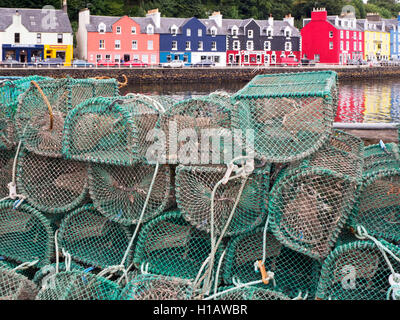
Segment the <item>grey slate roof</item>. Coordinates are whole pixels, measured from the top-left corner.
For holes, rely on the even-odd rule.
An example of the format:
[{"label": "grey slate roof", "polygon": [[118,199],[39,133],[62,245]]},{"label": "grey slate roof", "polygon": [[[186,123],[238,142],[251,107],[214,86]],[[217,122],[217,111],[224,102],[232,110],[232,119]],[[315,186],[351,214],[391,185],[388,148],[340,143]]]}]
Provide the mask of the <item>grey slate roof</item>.
[{"label": "grey slate roof", "polygon": [[[12,24],[13,18],[17,11],[21,16],[21,23],[28,31],[33,32],[44,32],[67,33],[73,33],[68,15],[61,10],[55,10],[55,27],[54,29],[46,27],[49,25],[50,21],[46,16],[48,16],[49,12],[45,10],[39,9],[32,9],[10,8],[0,8],[0,31],[4,31]],[[44,21],[44,24],[41,22]]]}]

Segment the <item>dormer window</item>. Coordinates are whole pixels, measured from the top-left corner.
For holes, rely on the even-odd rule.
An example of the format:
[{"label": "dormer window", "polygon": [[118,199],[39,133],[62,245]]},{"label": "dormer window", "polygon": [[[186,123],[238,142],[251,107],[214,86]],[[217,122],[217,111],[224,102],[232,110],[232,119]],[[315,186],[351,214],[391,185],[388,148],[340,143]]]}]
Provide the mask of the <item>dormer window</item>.
[{"label": "dormer window", "polygon": [[248,30],[247,34],[248,36],[248,38],[253,38],[253,30]]},{"label": "dormer window", "polygon": [[273,29],[270,27],[268,27],[266,31],[266,33],[268,37],[272,37],[273,33]]},{"label": "dormer window", "polygon": [[286,38],[290,38],[291,36],[291,32],[290,28],[286,28],[284,31],[285,36]]},{"label": "dormer window", "polygon": [[238,34],[238,29],[235,25],[232,29],[231,34],[232,32],[232,36],[237,36]]},{"label": "dormer window", "polygon": [[121,28],[122,27],[118,26],[116,28],[116,34],[121,34]]},{"label": "dormer window", "polygon": [[105,33],[106,29],[106,25],[104,23],[100,23],[98,26],[98,32],[101,33]]},{"label": "dormer window", "polygon": [[212,27],[211,30],[211,34],[212,36],[216,36],[217,34],[217,29],[214,27]]},{"label": "dormer window", "polygon": [[149,24],[146,29],[148,35],[149,34],[154,34],[154,29],[153,25]]},{"label": "dormer window", "polygon": [[171,27],[171,34],[175,36],[177,35],[178,29],[175,25]]},{"label": "dormer window", "polygon": [[131,30],[131,34],[136,34],[136,27],[132,27]]}]

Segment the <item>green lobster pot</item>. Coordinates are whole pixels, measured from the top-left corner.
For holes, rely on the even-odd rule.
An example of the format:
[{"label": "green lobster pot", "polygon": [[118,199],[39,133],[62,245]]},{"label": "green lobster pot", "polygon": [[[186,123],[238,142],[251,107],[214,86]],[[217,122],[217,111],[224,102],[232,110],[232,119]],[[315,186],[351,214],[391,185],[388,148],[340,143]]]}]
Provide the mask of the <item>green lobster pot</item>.
[{"label": "green lobster pot", "polygon": [[[154,166],[137,161],[133,166],[121,166],[91,163],[89,167],[89,191],[95,207],[105,216],[111,220],[128,226],[137,223],[141,214],[155,171]],[[142,221],[147,221],[155,217],[171,206],[174,202],[174,187],[172,179],[173,170],[167,165],[160,165]]]},{"label": "green lobster pot", "polygon": [[82,271],[75,270],[73,271],[67,271],[56,273],[48,280],[52,282],[51,286],[42,287],[35,300],[119,300],[121,290],[117,283],[97,275]]},{"label": "green lobster pot", "polygon": [[4,150],[0,150],[0,198],[3,198],[9,196],[9,192],[8,185],[12,180],[12,172],[13,164],[15,153],[14,151]]},{"label": "green lobster pot", "polygon": [[45,80],[32,82],[30,86],[20,98],[15,118],[16,126],[19,138],[23,140],[26,148],[30,151],[39,155],[51,157],[61,157],[62,141],[65,119],[69,111],[73,109],[80,103],[99,94],[107,96],[113,96],[118,94],[117,81],[114,79],[103,80],[87,79],[78,79],[66,78],[68,79]]},{"label": "green lobster pot", "polygon": [[[139,234],[133,261],[138,268],[145,265],[149,273],[185,279],[195,279],[203,263],[209,255],[211,251],[211,241],[209,235],[196,229],[184,219],[179,211],[168,212],[152,220],[143,226]],[[215,261],[218,261],[221,251],[219,246]]]},{"label": "green lobster pot", "polygon": [[381,145],[377,144],[365,147],[364,152],[364,170],[367,170],[373,166],[377,163],[384,161],[390,161],[394,160],[396,161],[400,161],[400,154],[399,145],[394,143],[388,143],[383,147],[386,149],[382,149]]},{"label": "green lobster pot", "polygon": [[[211,202],[211,198],[212,192],[215,186],[224,176],[226,172],[226,166],[221,165],[203,166],[187,166],[179,165],[176,170],[176,191],[178,207],[181,211],[184,218],[190,223],[200,230],[210,232]],[[252,230],[263,222],[267,216],[266,207],[268,204],[268,197],[270,165],[268,164],[261,168],[256,168],[254,172],[250,175],[244,187],[233,217],[225,234],[226,235],[233,235]],[[243,180],[238,178],[221,185],[217,188],[214,200],[214,228],[216,235],[221,233],[231,213],[233,207],[238,196]]]},{"label": "green lobster pot", "polygon": [[121,300],[187,300],[191,299],[192,293],[191,289],[192,283],[187,280],[178,278],[149,274],[140,274],[131,280],[124,288],[121,293]]},{"label": "green lobster pot", "polygon": [[235,104],[232,113],[232,127],[241,130],[244,134],[248,129],[254,132],[254,150],[257,157],[262,158],[269,162],[283,163],[296,161],[305,158],[320,149],[331,138],[334,116],[337,106],[337,74],[332,71],[320,71],[318,72],[293,73],[258,75],[242,89],[232,96],[232,100]]},{"label": "green lobster pot", "polygon": [[[71,256],[76,261],[92,266],[103,268],[120,264],[130,241],[131,234],[127,228],[115,222],[111,221],[106,217],[102,216],[91,204],[82,207],[70,213],[62,220],[59,231],[58,238],[59,247],[65,249]],[[132,258],[129,254],[126,263],[126,268],[130,263]]]},{"label": "green lobster pot", "polygon": [[[267,232],[265,239],[265,260],[264,264],[266,271],[274,272],[274,281],[270,280],[268,284],[261,283],[255,287],[271,290],[278,294],[289,296],[291,298],[297,297],[301,292],[303,296],[308,293],[308,298],[313,298],[314,296],[320,274],[321,265],[318,261],[291,249],[281,244],[272,233]],[[261,280],[262,276],[259,270],[255,271],[255,264],[259,261],[263,259],[263,228],[258,228],[256,231],[234,237],[229,243],[223,265],[223,279],[225,284],[246,283]]]},{"label": "green lobster pot", "polygon": [[[379,248],[371,241],[354,241],[337,247],[327,258],[323,264],[321,276],[318,286],[316,298],[320,299],[331,300],[386,300],[390,295],[388,295],[390,289],[389,278],[392,274]],[[400,256],[399,248],[382,240],[382,244],[393,252],[396,256]],[[390,261],[396,273],[400,271],[400,264],[389,256]]]},{"label": "green lobster pot", "polygon": [[[51,285],[54,283],[51,279],[52,276],[57,273],[56,266],[56,264],[48,264],[39,269],[34,275],[32,281],[40,288],[42,288]],[[59,268],[59,272],[66,271],[83,271],[87,269],[87,268],[82,265],[78,264],[75,262],[71,261],[70,270],[66,270],[66,264],[63,262],[59,263],[58,268]]]},{"label": "green lobster pot", "polygon": [[391,241],[400,241],[400,160],[394,161],[387,160],[373,163],[363,173],[363,178],[358,197],[348,224],[355,229],[359,225],[364,226],[369,234],[375,237],[382,238]]},{"label": "green lobster pot", "polygon": [[25,204],[20,205],[18,208],[14,208],[14,201],[4,201],[0,203],[0,255],[20,263],[40,260],[36,266],[40,267],[49,263],[54,253],[54,234],[49,221],[38,211]]},{"label": "green lobster pot", "polygon": [[18,104],[18,97],[28,89],[30,85],[31,81],[35,81],[51,79],[47,77],[35,76],[30,76],[18,79],[9,79],[8,81],[4,81],[0,83],[0,149],[6,149],[8,150],[14,147],[16,143],[16,135],[14,122],[15,114]]},{"label": "green lobster pot", "polygon": [[[175,164],[179,163],[184,164],[218,164],[229,163],[232,157],[233,151],[229,154],[225,154],[229,145],[229,150],[236,150],[236,140],[232,140],[231,121],[231,110],[232,106],[229,99],[218,96],[214,94],[210,94],[209,96],[205,96],[184,100],[177,103],[161,115],[160,127],[165,136],[166,148],[163,156],[163,160],[170,164]],[[218,139],[218,146],[215,146],[215,142],[210,143],[210,137]]]},{"label": "green lobster pot", "polygon": [[69,113],[66,119],[65,126],[65,135],[63,141],[63,153],[66,158],[70,159],[86,161],[119,165],[132,165],[138,159],[146,159],[149,155],[147,152],[152,143],[148,136],[150,131],[156,128],[159,117],[159,112],[156,108],[157,103],[140,95],[132,95],[128,96],[118,96],[106,98],[100,97],[88,100],[81,104]]},{"label": "green lobster pot", "polygon": [[22,275],[11,269],[0,266],[0,300],[34,300],[38,292],[38,289],[35,284],[26,277]]},{"label": "green lobster pot", "polygon": [[280,242],[289,247],[317,259],[324,259],[332,249],[352,209],[358,188],[361,182],[363,157],[362,159],[363,144],[360,139],[336,130],[334,135],[326,145],[318,152],[312,156],[281,171],[270,193],[269,209],[271,230]]},{"label": "green lobster pot", "polygon": [[279,292],[271,290],[258,287],[251,286],[247,287],[242,287],[229,286],[225,287],[221,287],[219,290],[220,292],[225,291],[228,291],[223,293],[213,299],[217,300],[264,300],[262,301],[269,300],[275,301],[280,300],[292,300],[289,297]]},{"label": "green lobster pot", "polygon": [[18,192],[25,196],[30,204],[42,212],[52,214],[65,213],[81,205],[84,201],[87,195],[88,178],[87,167],[85,163],[58,158],[45,157],[23,150],[19,154],[17,165],[17,188]]}]

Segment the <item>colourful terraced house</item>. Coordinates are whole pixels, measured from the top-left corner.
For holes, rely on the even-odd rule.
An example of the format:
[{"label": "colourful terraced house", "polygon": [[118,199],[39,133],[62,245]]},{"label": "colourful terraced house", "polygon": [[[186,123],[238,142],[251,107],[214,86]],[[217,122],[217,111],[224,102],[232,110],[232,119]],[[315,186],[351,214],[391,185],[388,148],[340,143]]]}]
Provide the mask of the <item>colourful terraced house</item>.
[{"label": "colourful terraced house", "polygon": [[390,35],[390,56],[395,59],[400,59],[400,13],[396,19],[385,19],[389,25]]}]

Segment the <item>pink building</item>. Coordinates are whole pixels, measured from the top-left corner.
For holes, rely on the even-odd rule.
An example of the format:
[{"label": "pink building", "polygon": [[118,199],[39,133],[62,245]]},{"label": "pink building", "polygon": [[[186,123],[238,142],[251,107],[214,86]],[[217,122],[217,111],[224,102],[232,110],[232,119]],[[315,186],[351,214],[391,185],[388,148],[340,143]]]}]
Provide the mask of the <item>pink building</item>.
[{"label": "pink building", "polygon": [[154,33],[160,16],[157,9],[149,13],[146,18],[131,18],[127,16],[119,17],[95,16],[91,16],[89,9],[83,9],[79,15],[79,27],[77,35],[79,57],[93,63],[100,60],[109,59],[116,62],[128,61],[137,59],[149,64],[159,64],[159,34]]}]

